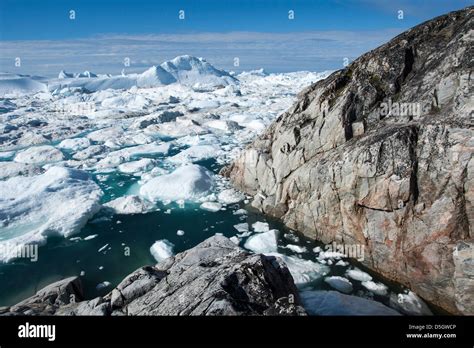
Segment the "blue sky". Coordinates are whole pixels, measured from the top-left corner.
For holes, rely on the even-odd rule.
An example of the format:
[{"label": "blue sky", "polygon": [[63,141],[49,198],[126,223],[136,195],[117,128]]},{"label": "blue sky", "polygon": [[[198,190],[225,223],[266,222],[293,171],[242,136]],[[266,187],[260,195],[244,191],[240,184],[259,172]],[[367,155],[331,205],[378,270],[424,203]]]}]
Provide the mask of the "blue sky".
[{"label": "blue sky", "polygon": [[[379,45],[406,29],[438,15],[468,6],[471,2],[461,0],[232,0],[42,0],[0,0],[0,70],[55,75],[60,67],[71,70],[98,69],[110,73],[117,73],[124,67],[120,65],[125,56],[132,60],[130,71],[137,71],[150,64],[156,64],[177,54],[191,54],[204,57],[221,68],[243,70],[263,67],[270,71],[315,70],[337,69],[341,67],[343,58],[353,59],[362,53]],[[22,67],[11,67],[16,57],[22,58]],[[240,67],[233,67],[234,57],[240,57]],[[185,20],[180,20],[178,16],[180,10],[185,10]],[[75,10],[75,20],[69,19],[69,10]],[[397,18],[399,9],[404,11],[403,20]],[[287,13],[294,10],[294,19],[290,20]]]}]

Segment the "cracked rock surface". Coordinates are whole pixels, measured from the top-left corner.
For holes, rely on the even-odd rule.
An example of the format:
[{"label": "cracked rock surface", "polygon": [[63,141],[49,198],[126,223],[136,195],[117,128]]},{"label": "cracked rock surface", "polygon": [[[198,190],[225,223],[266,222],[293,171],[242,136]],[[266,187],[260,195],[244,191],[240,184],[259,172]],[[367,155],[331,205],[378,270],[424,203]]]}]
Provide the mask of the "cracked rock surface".
[{"label": "cracked rock surface", "polygon": [[425,22],[398,36],[386,44],[361,56],[344,69],[336,72],[302,91],[297,102],[248,147],[234,163],[223,170],[241,190],[254,195],[253,205],[265,213],[281,219],[287,226],[326,243],[360,244],[365,246],[364,264],[385,277],[407,285],[423,298],[451,313],[474,314],[474,243],[473,238],[474,208],[474,167],[472,155],[474,149],[473,108],[474,8],[470,7]]}]

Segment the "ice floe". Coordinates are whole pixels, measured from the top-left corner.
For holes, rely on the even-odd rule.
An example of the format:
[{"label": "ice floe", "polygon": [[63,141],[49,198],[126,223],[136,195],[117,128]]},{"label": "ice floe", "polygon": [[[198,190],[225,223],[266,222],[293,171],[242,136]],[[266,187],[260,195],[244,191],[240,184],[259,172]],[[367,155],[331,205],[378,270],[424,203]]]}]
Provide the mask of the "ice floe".
[{"label": "ice floe", "polygon": [[205,202],[200,205],[200,207],[201,209],[213,212],[216,212],[222,209],[222,205],[220,203],[216,202]]},{"label": "ice floe", "polygon": [[371,277],[368,273],[364,272],[357,268],[353,268],[355,269],[348,270],[346,271],[346,275],[351,278],[362,282],[367,281],[371,281],[372,279],[372,275]]},{"label": "ice floe", "polygon": [[300,287],[304,287],[315,281],[319,279],[328,273],[329,267],[313,261],[311,260],[304,259],[294,256],[288,256],[283,254],[277,253],[267,253],[266,255],[270,256],[274,256],[282,258],[289,270],[293,278],[296,285]]},{"label": "ice floe", "polygon": [[347,294],[352,292],[353,288],[352,283],[347,279],[343,277],[337,276],[330,276],[332,277],[327,277],[323,280],[333,288],[339,291]]},{"label": "ice floe", "polygon": [[273,253],[277,251],[277,240],[278,230],[271,230],[266,232],[260,233],[250,236],[247,240],[244,245],[245,248],[250,250],[256,253]]},{"label": "ice floe", "polygon": [[214,186],[214,180],[212,174],[208,170],[201,166],[197,165],[186,165],[178,168],[170,174],[159,176],[150,180],[140,188],[140,194],[153,202],[161,200],[168,200],[172,201],[183,200],[190,200],[195,201],[208,195]]},{"label": "ice floe", "polygon": [[381,283],[377,283],[373,281],[369,280],[368,281],[364,281],[360,284],[373,293],[377,295],[383,296],[387,294],[388,287],[385,285]]},{"label": "ice floe", "polygon": [[[86,223],[100,208],[99,202],[102,192],[86,172],[59,167],[52,167],[43,174],[29,177],[16,177],[0,182],[0,224],[2,228],[2,243],[14,243],[20,245],[31,243],[44,243],[47,237],[55,235],[68,237],[80,231]],[[8,260],[11,256],[2,254],[0,260]]]},{"label": "ice floe", "polygon": [[150,247],[150,252],[157,262],[160,262],[172,256],[173,256],[173,250],[174,246],[172,243],[165,239],[157,241]]},{"label": "ice floe", "polygon": [[221,191],[218,195],[218,201],[224,204],[234,204],[239,202],[245,199],[245,195],[238,191],[234,189],[228,189]]},{"label": "ice floe", "polygon": [[258,221],[254,223],[253,222],[252,227],[255,232],[265,232],[269,231],[269,224],[265,222],[262,222]]},{"label": "ice floe", "polygon": [[105,207],[109,209],[116,214],[139,214],[148,212],[153,209],[153,204],[145,200],[138,196],[134,195],[126,195],[128,196],[123,196],[113,200],[103,205]]}]

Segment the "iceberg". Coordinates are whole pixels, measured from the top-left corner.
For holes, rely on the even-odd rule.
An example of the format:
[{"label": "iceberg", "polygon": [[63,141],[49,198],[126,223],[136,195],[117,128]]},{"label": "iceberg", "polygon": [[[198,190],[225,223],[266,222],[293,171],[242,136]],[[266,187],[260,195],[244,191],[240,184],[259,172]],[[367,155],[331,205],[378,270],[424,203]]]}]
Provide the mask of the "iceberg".
[{"label": "iceberg", "polygon": [[153,204],[144,200],[140,197],[135,195],[126,195],[128,196],[123,196],[104,204],[104,207],[109,209],[116,214],[140,214],[148,212],[153,209]]},{"label": "iceberg", "polygon": [[268,253],[265,255],[280,257],[284,261],[293,277],[295,284],[300,287],[306,286],[310,283],[319,279],[328,273],[329,267],[310,260],[306,260],[295,256],[288,256],[283,254],[277,253]]},{"label": "iceberg", "polygon": [[327,277],[323,280],[333,288],[339,291],[347,294],[352,292],[353,288],[351,282],[347,279],[343,277],[337,276],[330,276],[332,277]]},{"label": "iceberg", "polygon": [[355,269],[348,270],[346,273],[347,276],[355,280],[357,280],[361,282],[370,281],[372,280],[372,278],[368,273],[364,272],[357,268],[353,268]]},{"label": "iceberg", "polygon": [[[2,226],[0,233],[1,240],[0,245],[7,243],[19,246],[32,243],[37,244],[44,244],[49,236],[61,236],[68,237],[79,232],[89,219],[100,210],[99,202],[102,192],[97,184],[91,179],[87,173],[77,170],[60,167],[52,167],[43,174],[29,177],[16,177],[0,182],[0,226]],[[0,260],[7,261],[11,259],[11,255],[4,253],[0,255]]]},{"label": "iceberg", "polygon": [[171,200],[169,201],[185,200],[196,201],[208,195],[214,186],[214,179],[211,172],[199,165],[186,165],[178,168],[172,173],[156,177],[141,186],[140,191],[140,195],[152,202]]},{"label": "iceberg", "polygon": [[273,253],[277,251],[277,238],[278,230],[271,230],[266,232],[253,235],[248,238],[244,245],[245,248],[250,250],[256,253]]},{"label": "iceberg", "polygon": [[173,250],[174,246],[172,243],[165,239],[162,240],[157,241],[150,247],[150,251],[153,256],[157,262],[160,262],[174,255]]}]

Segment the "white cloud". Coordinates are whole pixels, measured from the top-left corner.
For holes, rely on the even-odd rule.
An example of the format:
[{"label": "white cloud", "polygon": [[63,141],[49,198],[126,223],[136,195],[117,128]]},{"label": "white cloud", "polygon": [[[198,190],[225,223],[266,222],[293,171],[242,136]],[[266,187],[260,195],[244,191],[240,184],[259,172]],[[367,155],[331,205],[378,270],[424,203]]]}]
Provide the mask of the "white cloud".
[{"label": "white cloud", "polygon": [[[317,71],[341,68],[344,57],[353,59],[361,54],[382,44],[401,32],[400,28],[383,30],[359,32],[341,31],[278,33],[244,32],[131,35],[110,34],[83,39],[66,40],[0,41],[0,48],[2,55],[0,59],[0,71],[54,76],[62,69],[75,72],[89,70],[100,73],[120,73],[123,67],[123,59],[128,56],[133,64],[127,70],[131,72],[143,70],[150,65],[157,64],[181,54],[189,54],[203,57],[213,64],[220,68],[237,71],[254,69],[262,67],[270,71],[285,71],[308,70]],[[240,57],[240,67],[233,67],[234,57]],[[16,56],[21,58],[21,67],[14,66]]]}]

